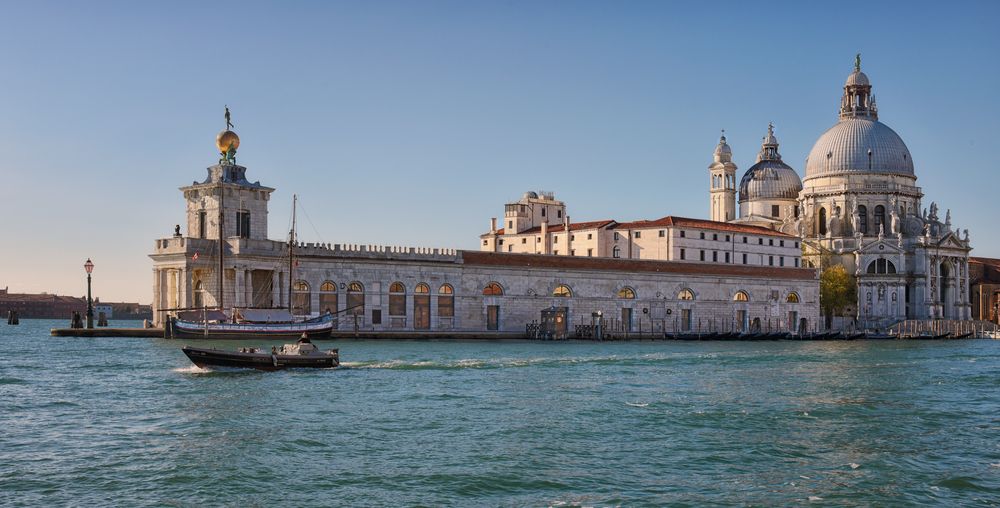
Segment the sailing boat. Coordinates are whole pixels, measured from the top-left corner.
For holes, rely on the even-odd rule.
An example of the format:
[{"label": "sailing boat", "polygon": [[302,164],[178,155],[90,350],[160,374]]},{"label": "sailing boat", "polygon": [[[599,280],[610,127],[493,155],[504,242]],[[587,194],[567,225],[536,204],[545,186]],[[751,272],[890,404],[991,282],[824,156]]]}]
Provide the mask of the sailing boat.
[{"label": "sailing boat", "polygon": [[[191,339],[298,339],[303,337],[314,338],[328,338],[334,327],[334,314],[326,313],[318,317],[296,322],[291,312],[292,283],[294,270],[294,256],[297,196],[293,196],[293,220],[288,242],[289,272],[288,299],[289,307],[285,309],[234,309],[232,315],[228,315],[223,311],[222,294],[220,289],[219,307],[214,310],[204,309],[169,318],[164,328],[164,336],[168,339],[178,338]],[[224,252],[223,209],[224,190],[220,179],[219,234],[219,289],[223,288]]]}]

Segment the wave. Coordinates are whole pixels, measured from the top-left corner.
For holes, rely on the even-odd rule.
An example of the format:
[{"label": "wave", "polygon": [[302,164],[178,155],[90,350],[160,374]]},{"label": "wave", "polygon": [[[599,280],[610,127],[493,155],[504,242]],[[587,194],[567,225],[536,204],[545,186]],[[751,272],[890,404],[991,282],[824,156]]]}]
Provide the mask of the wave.
[{"label": "wave", "polygon": [[214,372],[210,369],[207,369],[199,367],[195,365],[191,365],[186,367],[172,369],[172,372],[186,374],[204,374]]},{"label": "wave", "polygon": [[642,408],[650,406],[649,405],[649,403],[639,403],[625,402],[626,405],[634,407],[638,407]]},{"label": "wave", "polygon": [[16,378],[0,378],[0,385],[15,385],[28,384],[27,380]]}]

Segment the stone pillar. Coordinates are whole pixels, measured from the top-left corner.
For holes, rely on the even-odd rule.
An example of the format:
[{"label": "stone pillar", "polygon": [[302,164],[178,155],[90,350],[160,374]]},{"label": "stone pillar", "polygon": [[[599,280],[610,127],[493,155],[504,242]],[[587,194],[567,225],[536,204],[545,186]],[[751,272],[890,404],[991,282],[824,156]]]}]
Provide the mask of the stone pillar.
[{"label": "stone pillar", "polygon": [[245,306],[244,275],[244,269],[237,265],[233,267],[234,273],[234,296],[232,304],[235,307],[241,307]]},{"label": "stone pillar", "polygon": [[159,280],[160,276],[159,271],[155,267],[153,270],[153,283],[152,287],[153,295],[152,302],[153,324],[157,326],[161,324],[161,314],[158,309],[163,308],[161,301],[160,286]]},{"label": "stone pillar", "polygon": [[185,308],[190,307],[190,299],[189,295],[190,291],[189,276],[189,271],[185,268],[180,268],[178,271],[178,308]]},{"label": "stone pillar", "polygon": [[272,271],[272,305],[276,307],[283,307],[284,305],[282,298],[283,293],[281,289],[281,272],[276,269]]}]

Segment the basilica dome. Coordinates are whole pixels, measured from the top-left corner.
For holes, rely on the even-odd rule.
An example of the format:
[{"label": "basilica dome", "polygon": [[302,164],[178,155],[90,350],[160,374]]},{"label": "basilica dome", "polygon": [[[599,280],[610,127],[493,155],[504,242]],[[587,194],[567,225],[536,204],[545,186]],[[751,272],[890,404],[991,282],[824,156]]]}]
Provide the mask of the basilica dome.
[{"label": "basilica dome", "polygon": [[846,81],[841,102],[839,122],[822,134],[814,145],[806,160],[805,177],[809,178],[829,174],[856,173],[872,173],[914,175],[913,162],[908,148],[896,132],[878,120],[878,112],[869,79],[860,69],[860,59],[857,60],[855,68]]},{"label": "basilica dome", "polygon": [[763,139],[761,152],[758,156],[757,162],[746,171],[741,180],[739,187],[739,202],[744,202],[758,200],[797,199],[799,194],[803,187],[800,179],[795,170],[783,162],[778,151],[778,142],[773,132],[773,126],[769,125],[767,136]]}]

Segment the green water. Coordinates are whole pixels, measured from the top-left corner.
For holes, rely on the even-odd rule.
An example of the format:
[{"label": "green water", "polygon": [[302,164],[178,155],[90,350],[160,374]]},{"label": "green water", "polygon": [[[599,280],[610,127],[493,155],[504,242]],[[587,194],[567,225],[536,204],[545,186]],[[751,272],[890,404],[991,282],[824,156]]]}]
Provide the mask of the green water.
[{"label": "green water", "polygon": [[[86,505],[173,506],[507,506],[818,505],[823,506],[1000,505],[1000,341],[736,342],[529,343],[525,342],[367,341],[321,342],[320,347],[339,347],[345,368],[271,373],[202,371],[190,365],[176,342],[147,339],[81,339],[48,337],[48,329],[66,323],[24,320],[20,326],[0,326],[0,504],[18,506]],[[271,343],[209,343],[224,348]]]}]

